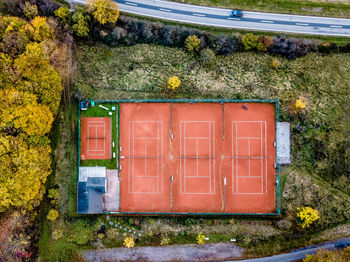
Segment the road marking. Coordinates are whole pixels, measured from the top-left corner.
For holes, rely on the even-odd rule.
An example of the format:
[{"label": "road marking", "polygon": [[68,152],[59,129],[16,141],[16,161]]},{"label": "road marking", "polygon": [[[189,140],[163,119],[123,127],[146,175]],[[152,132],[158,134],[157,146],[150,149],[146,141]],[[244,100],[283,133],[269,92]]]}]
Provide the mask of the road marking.
[{"label": "road marking", "polygon": [[194,16],[199,16],[204,17],[206,15],[202,14],[193,13]]},{"label": "road marking", "polygon": [[234,18],[230,17],[226,19],[233,20],[240,20],[240,18]]},{"label": "road marking", "polygon": [[344,26],[336,25],[332,25],[329,27],[334,28],[342,28]]},{"label": "road marking", "polygon": [[296,25],[304,26],[308,26],[310,24],[304,23],[296,23]]},{"label": "road marking", "polygon": [[171,10],[167,9],[159,8],[160,11],[169,12],[171,12]]},{"label": "road marking", "polygon": [[275,23],[273,21],[265,20],[261,20],[262,23]]},{"label": "road marking", "polygon": [[136,3],[126,2],[125,3],[125,4],[134,6],[138,6],[137,5]]}]

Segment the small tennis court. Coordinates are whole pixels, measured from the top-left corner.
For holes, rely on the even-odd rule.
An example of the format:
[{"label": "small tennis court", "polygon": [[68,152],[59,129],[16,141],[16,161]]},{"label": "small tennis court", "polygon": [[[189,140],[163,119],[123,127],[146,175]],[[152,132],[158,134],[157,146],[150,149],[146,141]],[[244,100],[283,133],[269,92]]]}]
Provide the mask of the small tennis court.
[{"label": "small tennis court", "polygon": [[[120,103],[120,209],[120,213],[171,213],[175,214],[190,213],[276,213],[277,206],[276,195],[276,109],[274,103]],[[110,152],[98,137],[106,137],[106,122],[98,122],[94,119],[86,119],[84,129],[89,131],[87,136],[97,137],[86,145],[85,155],[104,153]]]},{"label": "small tennis court", "polygon": [[107,117],[81,117],[81,160],[98,159],[111,159],[111,119]]}]

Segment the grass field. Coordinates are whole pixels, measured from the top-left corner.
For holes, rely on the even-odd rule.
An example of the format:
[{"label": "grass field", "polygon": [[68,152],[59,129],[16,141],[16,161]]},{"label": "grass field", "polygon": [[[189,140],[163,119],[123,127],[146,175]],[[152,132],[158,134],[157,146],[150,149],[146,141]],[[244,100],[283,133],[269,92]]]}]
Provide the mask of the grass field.
[{"label": "grass field", "polygon": [[[237,238],[237,244],[247,249],[246,256],[266,255],[331,239],[350,236],[349,217],[349,193],[343,185],[349,183],[348,179],[334,175],[331,170],[342,170],[342,163],[346,161],[342,148],[347,142],[344,110],[349,98],[350,76],[350,54],[336,54],[322,55],[314,53],[295,60],[289,60],[260,53],[247,52],[234,54],[226,57],[216,57],[212,66],[202,64],[198,56],[189,54],[180,49],[146,45],[113,48],[102,45],[90,46],[86,44],[81,44],[76,47],[77,69],[74,85],[76,94],[90,99],[191,98],[238,98],[279,99],[281,103],[281,121],[291,121],[293,138],[292,142],[293,164],[290,168],[283,169],[281,173],[281,188],[285,190],[282,199],[282,217],[264,217],[112,217],[113,221],[117,222],[125,227],[142,233],[142,237],[136,239],[136,246],[147,245],[159,245],[162,238],[168,237],[171,244],[196,243],[195,236],[201,231],[210,238],[209,242],[227,241],[231,238]],[[56,167],[54,183],[59,187],[60,197],[58,209],[62,215],[56,223],[49,223],[43,216],[40,252],[42,261],[58,261],[61,253],[63,258],[72,257],[79,249],[102,247],[120,247],[127,231],[109,227],[105,216],[77,216],[76,212],[77,120],[77,108],[68,107],[61,111],[62,118],[59,138],[56,142]],[[296,231],[293,215],[300,205],[319,205],[321,220],[316,226],[304,232]],[[89,221],[90,243],[82,245],[65,241],[69,239],[76,224],[82,220]],[[181,80],[181,87],[173,93],[166,90],[167,78],[176,74]],[[297,113],[293,108],[296,99],[301,96],[307,100],[307,109]],[[57,228],[63,229],[64,237],[58,240],[53,240],[50,233]],[[100,238],[96,231],[103,224],[107,225],[106,234]],[[273,58],[281,62],[279,67],[272,66]],[[335,222],[345,224],[341,226],[331,224]],[[72,126],[72,132],[66,129]]]},{"label": "grass field", "polygon": [[274,12],[279,13],[294,14],[298,14],[320,16],[330,16],[350,18],[350,3],[345,0],[332,0],[328,1],[316,0],[306,0],[302,1],[298,0],[267,0],[263,1],[259,0],[247,0],[243,1],[239,0],[171,0],[177,2],[193,4],[227,8],[253,11]]}]

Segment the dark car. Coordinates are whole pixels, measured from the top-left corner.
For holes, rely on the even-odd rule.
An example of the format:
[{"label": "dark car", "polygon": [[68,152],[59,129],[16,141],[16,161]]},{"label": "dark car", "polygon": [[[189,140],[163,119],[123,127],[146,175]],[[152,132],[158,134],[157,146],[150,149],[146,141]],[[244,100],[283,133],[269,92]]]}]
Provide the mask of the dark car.
[{"label": "dark car", "polygon": [[231,14],[233,15],[231,16],[238,17],[242,17],[243,16],[243,12],[240,10],[232,10]]}]

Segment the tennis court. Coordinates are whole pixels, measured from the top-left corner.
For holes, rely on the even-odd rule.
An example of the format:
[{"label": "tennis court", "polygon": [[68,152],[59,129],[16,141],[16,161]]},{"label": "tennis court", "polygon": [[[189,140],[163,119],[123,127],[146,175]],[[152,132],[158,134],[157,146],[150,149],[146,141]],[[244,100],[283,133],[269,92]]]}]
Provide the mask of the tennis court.
[{"label": "tennis court", "polygon": [[275,141],[276,109],[274,103],[120,103],[120,110],[120,213],[172,213],[176,214],[185,213],[276,213],[276,171],[275,166],[276,156]]},{"label": "tennis court", "polygon": [[81,117],[81,160],[96,159],[111,159],[111,119],[106,117]]}]

